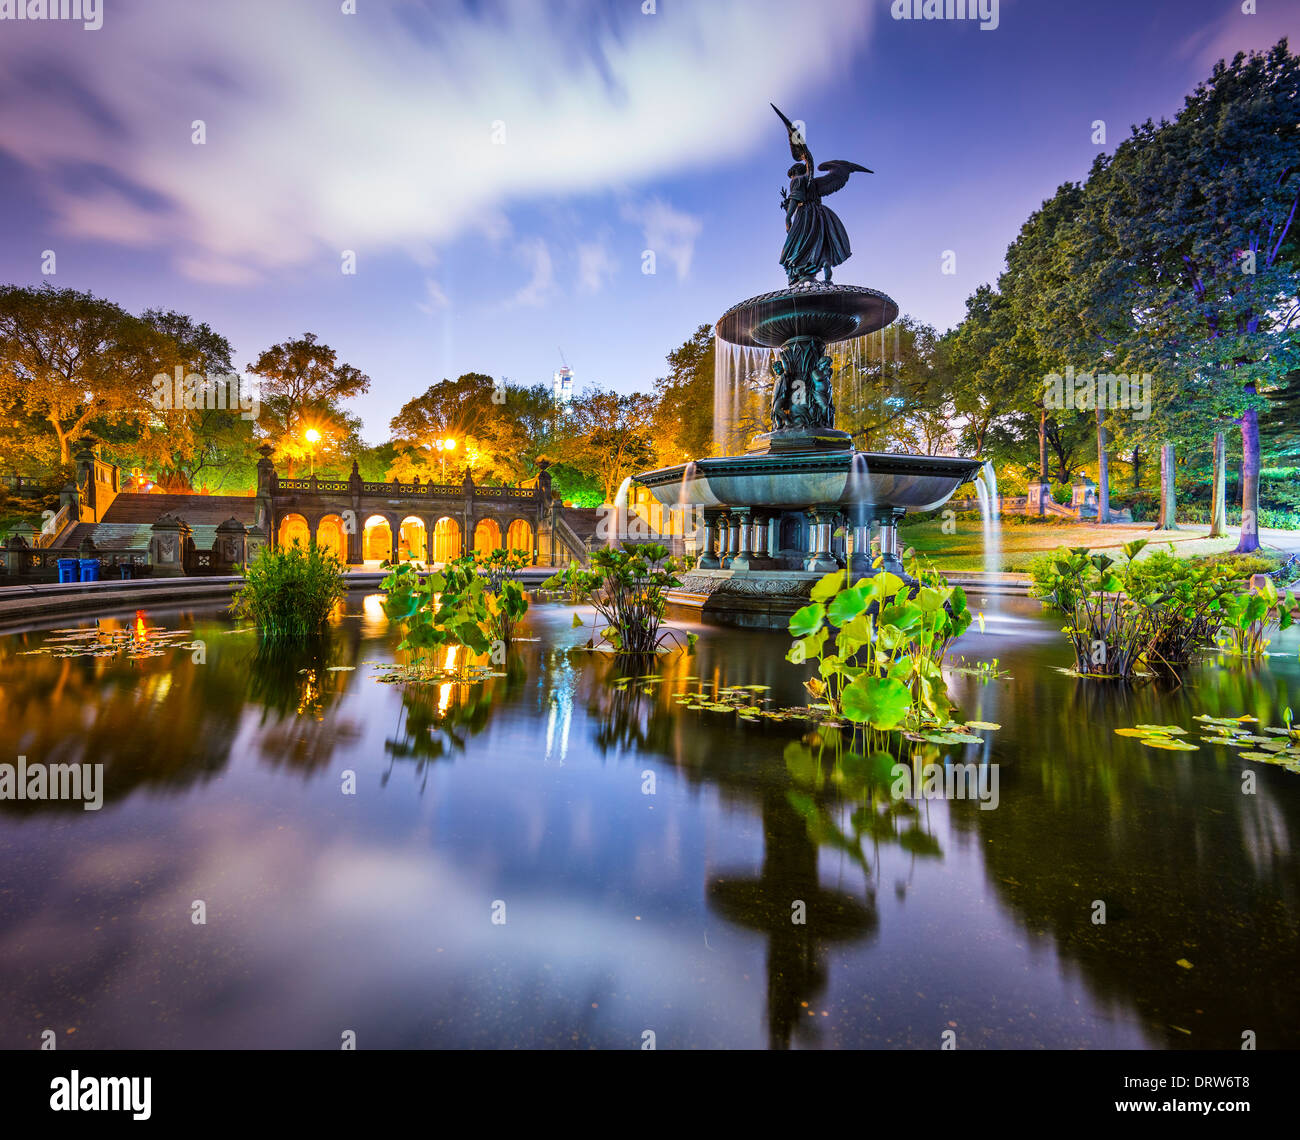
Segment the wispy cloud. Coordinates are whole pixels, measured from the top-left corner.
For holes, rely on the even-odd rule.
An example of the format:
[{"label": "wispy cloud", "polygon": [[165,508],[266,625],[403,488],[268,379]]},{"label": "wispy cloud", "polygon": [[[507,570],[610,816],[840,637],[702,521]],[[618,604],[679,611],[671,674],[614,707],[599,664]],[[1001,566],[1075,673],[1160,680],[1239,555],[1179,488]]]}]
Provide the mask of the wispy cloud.
[{"label": "wispy cloud", "polygon": [[577,279],[579,290],[586,293],[598,293],[613,274],[616,268],[616,262],[603,241],[579,243],[577,250]]},{"label": "wispy cloud", "polygon": [[679,280],[685,279],[689,272],[694,251],[695,242],[703,227],[700,219],[675,209],[657,196],[643,202],[631,202],[624,205],[622,212],[624,218],[641,226],[646,249],[654,252],[656,260],[667,258],[674,266]]},{"label": "wispy cloud", "polygon": [[[0,40],[0,149],[35,173],[57,222],[65,231],[131,245],[164,247],[183,272],[229,282],[357,249],[361,254],[403,250],[418,261],[423,249],[476,229],[503,241],[511,231],[505,211],[522,201],[628,185],[742,153],[772,130],[767,101],[792,99],[859,48],[873,16],[862,0],[820,0],[799,10],[799,51],[776,32],[791,18],[786,0],[729,0],[663,6],[651,17],[637,4],[605,5],[593,0],[498,0],[489,9],[449,1],[359,6],[355,16],[311,0],[216,0],[200,5],[142,0],[106,8],[103,30],[88,34],[45,21],[10,22]],[[681,276],[689,269],[693,232],[669,211],[657,230]],[[71,172],[91,168],[112,172],[113,179],[72,188]],[[193,146],[190,123],[205,122],[207,142]]]},{"label": "wispy cloud", "polygon": [[551,294],[554,284],[554,277],[552,257],[547,243],[542,238],[533,238],[521,243],[517,251],[520,258],[530,267],[531,277],[527,284],[514,295],[512,304],[524,306],[537,306],[543,304]]},{"label": "wispy cloud", "polygon": [[425,293],[421,301],[416,302],[417,309],[431,315],[438,310],[446,307],[450,303],[447,296],[439,281],[427,276],[424,281]]}]

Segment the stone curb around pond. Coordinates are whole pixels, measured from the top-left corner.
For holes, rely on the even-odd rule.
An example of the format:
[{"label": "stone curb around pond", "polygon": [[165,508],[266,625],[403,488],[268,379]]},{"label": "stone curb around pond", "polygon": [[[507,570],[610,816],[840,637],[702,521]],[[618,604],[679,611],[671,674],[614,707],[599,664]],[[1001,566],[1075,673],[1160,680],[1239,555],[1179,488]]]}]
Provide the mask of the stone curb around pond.
[{"label": "stone curb around pond", "polygon": [[[90,583],[41,583],[0,587],[0,629],[22,622],[37,622],[62,615],[82,615],[104,611],[113,612],[169,604],[230,600],[243,580],[239,575],[131,580],[107,580]],[[377,590],[388,571],[349,571],[345,579],[348,590]],[[554,568],[530,568],[519,576],[525,587],[534,588],[556,572]]]}]

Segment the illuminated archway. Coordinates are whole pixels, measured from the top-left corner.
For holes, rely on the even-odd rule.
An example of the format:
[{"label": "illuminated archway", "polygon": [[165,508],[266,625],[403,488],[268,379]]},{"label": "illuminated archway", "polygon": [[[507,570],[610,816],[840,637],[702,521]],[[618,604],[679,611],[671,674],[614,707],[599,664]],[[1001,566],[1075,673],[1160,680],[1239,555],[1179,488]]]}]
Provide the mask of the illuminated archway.
[{"label": "illuminated archway", "polygon": [[336,515],[326,515],[318,522],[316,536],[317,545],[323,550],[329,551],[336,555],[340,560],[346,562],[347,558],[346,550],[347,546],[342,517]]},{"label": "illuminated archway", "polygon": [[392,559],[392,534],[390,525],[387,519],[380,515],[373,515],[366,520],[363,535],[363,561],[383,561]]},{"label": "illuminated archway", "polygon": [[505,545],[508,550],[517,552],[527,555],[531,555],[533,547],[533,531],[531,525],[523,519],[516,519],[510,523],[507,532]]},{"label": "illuminated archway", "polygon": [[446,563],[460,556],[461,552],[461,530],[456,520],[449,517],[443,517],[436,522],[433,534],[433,562],[438,563]]},{"label": "illuminated archway", "polygon": [[401,522],[399,530],[399,561],[424,561],[426,557],[427,547],[427,537],[424,521],[417,517],[409,516]]},{"label": "illuminated archway", "polygon": [[501,531],[497,522],[491,519],[483,519],[477,524],[474,534],[474,548],[475,552],[488,553],[502,547]]},{"label": "illuminated archway", "polygon": [[285,550],[292,549],[295,543],[305,551],[310,544],[311,531],[305,518],[298,514],[289,514],[282,518],[279,525],[277,541],[278,548]]}]

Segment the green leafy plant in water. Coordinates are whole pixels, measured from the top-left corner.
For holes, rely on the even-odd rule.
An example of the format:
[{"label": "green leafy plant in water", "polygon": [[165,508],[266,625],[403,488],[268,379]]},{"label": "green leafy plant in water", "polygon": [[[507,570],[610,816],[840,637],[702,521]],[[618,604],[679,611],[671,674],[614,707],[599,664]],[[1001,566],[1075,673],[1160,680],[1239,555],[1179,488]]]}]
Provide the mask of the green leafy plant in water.
[{"label": "green leafy plant in water", "polygon": [[305,549],[297,543],[285,550],[263,546],[255,559],[242,568],[244,582],[229,607],[235,616],[252,619],[265,638],[272,640],[308,638],[320,634],[337,602],[346,594],[345,566],[331,551],[321,548],[313,540]]},{"label": "green leafy plant in water", "polygon": [[528,609],[528,598],[518,580],[519,572],[530,563],[528,557],[520,552],[498,548],[485,555],[475,555],[476,566],[487,580],[489,593],[497,600],[493,612],[493,639],[501,642],[507,650],[514,642],[516,626]]},{"label": "green leafy plant in water", "polygon": [[[433,663],[438,649],[459,646],[473,654],[504,653],[517,622],[527,610],[527,598],[512,577],[510,561],[503,550],[484,556],[469,553],[446,564],[441,570],[423,574],[411,562],[394,565],[380,586],[385,591],[384,610],[389,618],[402,624],[403,638],[397,648],[413,657],[410,666],[385,679],[444,680],[448,672]],[[473,671],[470,656],[457,654],[456,675],[466,681]]]},{"label": "green leafy plant in water", "polygon": [[1125,563],[1104,554],[1090,554],[1086,548],[1063,548],[1053,555],[1051,567],[1038,573],[1035,588],[1045,600],[1066,612],[1072,623],[1064,629],[1075,651],[1075,672],[1087,676],[1129,679],[1141,672],[1162,669],[1178,672],[1187,666],[1198,651],[1215,646],[1247,658],[1263,656],[1271,629],[1291,626],[1293,599],[1267,579],[1260,592],[1241,591],[1234,571],[1220,563],[1187,561],[1159,551],[1139,562],[1136,555],[1147,545],[1144,539],[1124,545]]},{"label": "green leafy plant in water", "polygon": [[[593,606],[605,624],[587,645],[595,649],[598,640],[606,642],[616,653],[637,656],[649,656],[661,651],[668,640],[684,640],[677,630],[660,628],[667,603],[667,592],[680,584],[678,563],[661,544],[630,545],[623,549],[607,547],[591,553],[589,568],[574,563],[542,584],[543,588],[565,591],[570,596]],[[693,647],[696,635],[688,634],[683,638],[688,647]],[[575,615],[575,626],[581,625],[581,619]]]},{"label": "green leafy plant in water", "polygon": [[1245,592],[1226,598],[1221,606],[1222,618],[1217,643],[1224,651],[1247,658],[1258,658],[1264,656],[1271,641],[1270,632],[1288,629],[1294,622],[1292,611],[1296,603],[1288,590],[1279,591],[1271,578],[1265,578],[1262,588],[1255,592]]},{"label": "green leafy plant in water", "polygon": [[897,576],[884,570],[850,585],[845,570],[825,575],[812,589],[810,603],[791,616],[788,628],[795,641],[786,657],[794,664],[817,663],[816,675],[804,681],[818,711],[883,733],[901,727],[915,732],[954,725],[943,673],[943,658],[949,644],[969,627],[972,617],[962,587],[920,584],[911,589]]}]

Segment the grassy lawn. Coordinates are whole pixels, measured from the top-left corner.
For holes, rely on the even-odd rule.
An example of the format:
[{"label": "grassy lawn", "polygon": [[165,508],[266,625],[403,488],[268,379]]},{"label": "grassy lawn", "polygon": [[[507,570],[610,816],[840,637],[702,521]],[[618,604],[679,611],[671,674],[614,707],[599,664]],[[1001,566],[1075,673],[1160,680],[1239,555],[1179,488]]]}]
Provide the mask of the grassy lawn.
[{"label": "grassy lawn", "polygon": [[[1063,545],[1118,552],[1123,544],[1143,537],[1151,542],[1143,555],[1153,549],[1167,549],[1171,542],[1176,553],[1185,557],[1231,551],[1238,541],[1235,530],[1226,538],[1208,539],[1208,526],[1187,525],[1175,532],[1154,531],[1149,523],[1088,524],[1064,520],[1023,525],[1014,522],[1004,523],[1001,532],[1001,570],[1024,571],[1032,558]],[[941,520],[936,519],[900,528],[900,543],[930,558],[940,570],[983,571],[984,567],[983,534],[979,523],[958,520],[956,534],[943,534]],[[1263,554],[1300,551],[1300,532],[1269,531],[1260,531]]]}]

